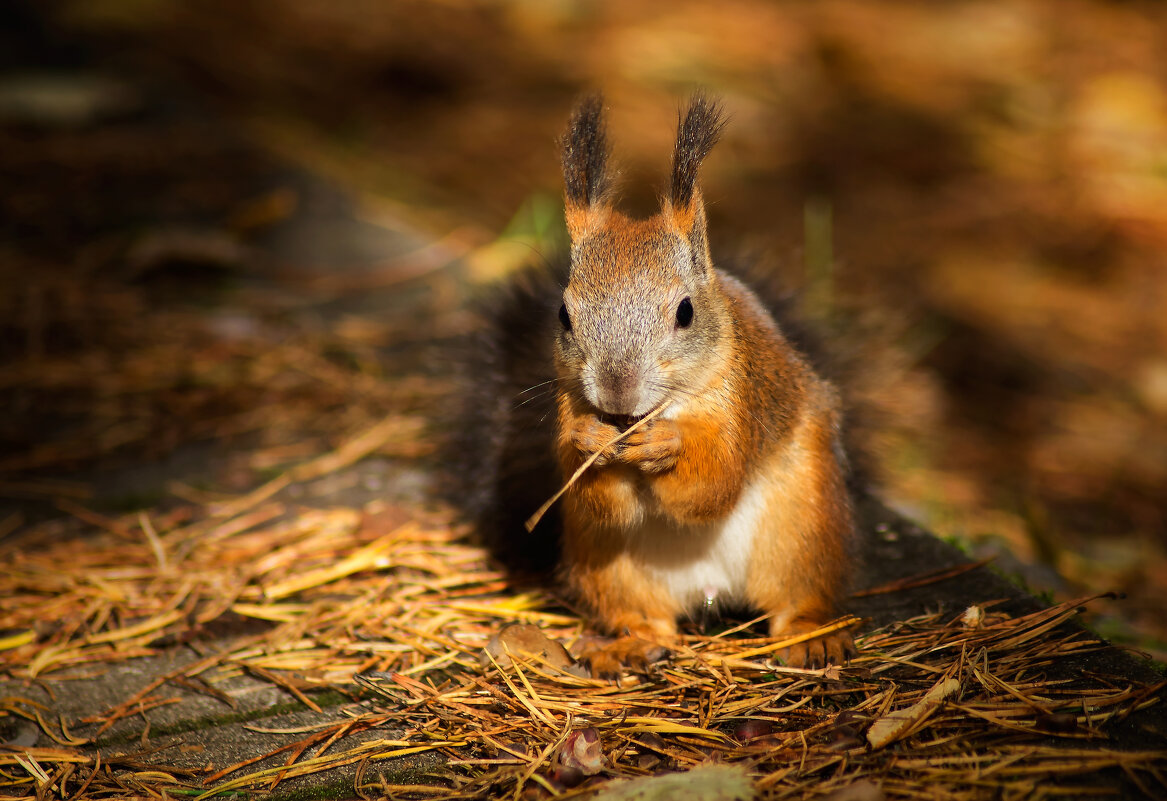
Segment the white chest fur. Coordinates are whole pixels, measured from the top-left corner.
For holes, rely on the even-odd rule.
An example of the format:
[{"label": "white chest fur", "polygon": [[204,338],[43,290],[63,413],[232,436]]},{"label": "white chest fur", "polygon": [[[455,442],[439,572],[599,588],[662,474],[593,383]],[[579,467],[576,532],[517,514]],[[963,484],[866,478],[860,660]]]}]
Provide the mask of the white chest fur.
[{"label": "white chest fur", "polygon": [[629,547],[647,574],[653,578],[689,613],[713,598],[718,604],[742,602],[745,598],[747,577],[752,556],[753,542],[764,508],[760,490],[747,486],[731,513],[720,520],[705,525],[680,528],[658,517],[650,517],[638,528],[629,533]]}]

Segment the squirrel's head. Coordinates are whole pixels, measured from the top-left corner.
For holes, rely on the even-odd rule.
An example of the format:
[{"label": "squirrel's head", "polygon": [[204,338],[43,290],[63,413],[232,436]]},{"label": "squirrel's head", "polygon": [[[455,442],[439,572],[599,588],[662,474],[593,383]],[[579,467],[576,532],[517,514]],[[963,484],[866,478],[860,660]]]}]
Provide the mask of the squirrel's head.
[{"label": "squirrel's head", "polygon": [[726,334],[724,302],[710,258],[703,204],[697,181],[698,167],[718,138],[725,121],[717,103],[697,94],[680,117],[668,193],[658,214],[646,220],[631,219],[613,208],[602,100],[594,95],[577,107],[562,143],[566,201],[565,215],[571,242],[571,267],[559,314],[560,327],[556,350],[562,376],[577,381],[586,400],[602,413],[631,418],[642,417],[666,399],[684,402],[684,393],[701,384],[699,377],[717,362],[712,358]]}]

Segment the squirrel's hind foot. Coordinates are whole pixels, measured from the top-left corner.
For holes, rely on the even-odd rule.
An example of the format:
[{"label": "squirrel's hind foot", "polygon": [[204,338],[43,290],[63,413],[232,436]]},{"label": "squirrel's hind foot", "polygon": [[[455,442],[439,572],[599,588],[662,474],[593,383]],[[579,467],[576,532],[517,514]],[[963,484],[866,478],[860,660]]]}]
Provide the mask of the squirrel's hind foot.
[{"label": "squirrel's hind foot", "polygon": [[669,649],[662,645],[630,635],[621,637],[585,648],[580,655],[579,660],[589,671],[593,678],[608,680],[616,680],[622,672],[630,671],[643,673],[654,663],[662,661],[670,655]]},{"label": "squirrel's hind foot", "polygon": [[[841,630],[793,645],[775,652],[775,659],[789,667],[816,669],[832,665],[843,665],[858,654],[851,633],[845,630]],[[794,636],[818,628],[820,624],[795,622],[782,636]]]}]

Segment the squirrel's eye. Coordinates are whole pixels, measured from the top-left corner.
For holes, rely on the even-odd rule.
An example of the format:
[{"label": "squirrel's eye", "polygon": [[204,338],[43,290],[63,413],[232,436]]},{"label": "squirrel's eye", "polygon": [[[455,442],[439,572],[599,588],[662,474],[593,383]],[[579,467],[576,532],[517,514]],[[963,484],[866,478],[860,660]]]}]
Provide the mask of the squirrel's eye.
[{"label": "squirrel's eye", "polygon": [[690,298],[686,297],[679,303],[676,313],[676,322],[678,327],[684,328],[689,326],[693,320],[694,310]]},{"label": "squirrel's eye", "polygon": [[558,314],[559,320],[562,326],[565,331],[571,331],[572,325],[570,316],[564,303],[560,308]]}]

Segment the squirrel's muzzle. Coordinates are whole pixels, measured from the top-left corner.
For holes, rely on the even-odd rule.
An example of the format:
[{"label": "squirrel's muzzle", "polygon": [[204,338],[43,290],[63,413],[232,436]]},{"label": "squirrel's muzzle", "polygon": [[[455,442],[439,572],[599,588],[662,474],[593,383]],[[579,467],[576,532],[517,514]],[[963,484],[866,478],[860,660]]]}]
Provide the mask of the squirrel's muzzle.
[{"label": "squirrel's muzzle", "polygon": [[625,418],[632,420],[644,414],[646,410],[639,408],[644,404],[643,377],[638,370],[627,367],[621,369],[609,370],[598,373],[596,379],[596,405],[604,413],[618,419]]}]

